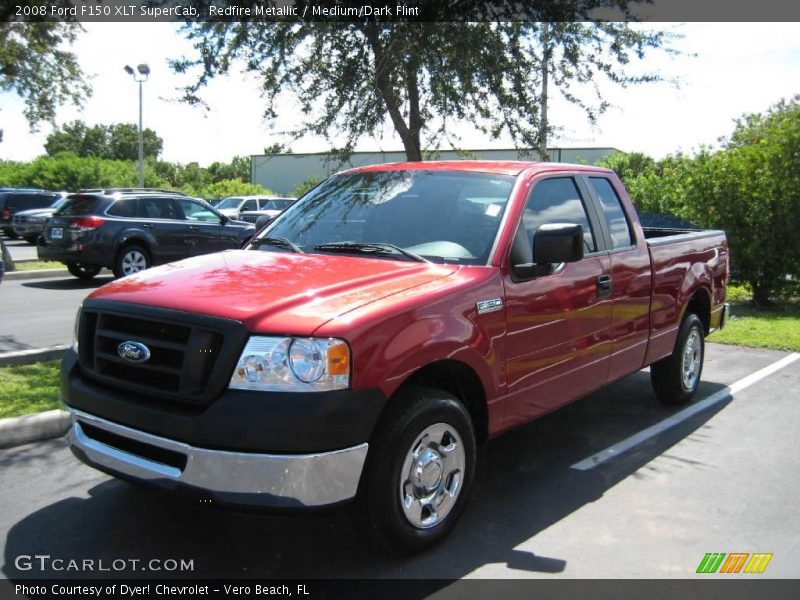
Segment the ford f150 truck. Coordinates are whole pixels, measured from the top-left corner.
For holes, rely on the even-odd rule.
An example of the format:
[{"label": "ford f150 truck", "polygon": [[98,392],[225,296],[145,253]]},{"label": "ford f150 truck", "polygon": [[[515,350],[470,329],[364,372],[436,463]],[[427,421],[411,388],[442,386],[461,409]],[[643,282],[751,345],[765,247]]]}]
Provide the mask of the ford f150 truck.
[{"label": "ford f150 truck", "polygon": [[612,170],[554,163],[455,161],[369,166],[336,174],[302,198],[253,239],[248,248],[192,258],[132,275],[98,289],[85,300],[76,318],[75,341],[62,363],[62,397],[72,413],[71,448],[80,460],[110,474],[170,490],[188,492],[215,503],[280,508],[314,508],[355,500],[356,513],[371,538],[394,550],[417,551],[443,538],[462,514],[475,477],[476,445],[650,365],[655,394],[665,403],[690,401],[702,373],[705,335],[725,324],[728,248],[724,231],[644,230],[624,188]]}]

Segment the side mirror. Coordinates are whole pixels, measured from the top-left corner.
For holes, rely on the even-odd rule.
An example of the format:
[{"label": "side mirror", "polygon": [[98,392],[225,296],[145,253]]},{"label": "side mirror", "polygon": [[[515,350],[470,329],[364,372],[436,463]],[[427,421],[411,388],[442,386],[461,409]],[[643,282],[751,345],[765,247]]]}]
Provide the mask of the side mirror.
[{"label": "side mirror", "polygon": [[554,223],[540,226],[535,233],[533,243],[533,262],[540,265],[576,262],[583,258],[584,243],[582,226],[576,224]]},{"label": "side mirror", "polygon": [[223,214],[220,214],[220,225],[224,226],[225,225],[230,221],[229,217]]},{"label": "side mirror", "polygon": [[580,225],[564,223],[544,224],[538,228],[534,236],[532,249],[533,263],[525,264],[514,264],[513,269],[514,276],[521,279],[544,276],[552,273],[552,265],[580,261],[583,257],[583,230]]}]

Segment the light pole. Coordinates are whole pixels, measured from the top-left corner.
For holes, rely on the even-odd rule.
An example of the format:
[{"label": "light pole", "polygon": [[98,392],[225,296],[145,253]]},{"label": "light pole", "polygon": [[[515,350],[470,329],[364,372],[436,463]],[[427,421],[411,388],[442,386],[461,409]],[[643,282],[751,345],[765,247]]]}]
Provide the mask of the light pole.
[{"label": "light pole", "polygon": [[150,70],[148,64],[140,64],[137,66],[138,76],[133,68],[128,65],[124,67],[125,71],[134,78],[135,81],[139,83],[139,115],[138,138],[138,187],[144,188],[144,173],[143,150],[143,82],[147,80]]}]

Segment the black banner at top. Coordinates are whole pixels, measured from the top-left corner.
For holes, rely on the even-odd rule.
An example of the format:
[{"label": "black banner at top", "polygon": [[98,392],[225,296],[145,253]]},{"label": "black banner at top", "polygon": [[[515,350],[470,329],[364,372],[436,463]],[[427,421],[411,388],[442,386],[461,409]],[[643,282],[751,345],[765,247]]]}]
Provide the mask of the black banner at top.
[{"label": "black banner at top", "polygon": [[262,23],[281,21],[311,22],[451,22],[488,21],[542,21],[555,22],[596,20],[661,22],[692,21],[722,22],[727,21],[800,21],[800,0],[659,0],[365,0],[51,0],[6,0],[0,10],[4,21],[146,22],[252,21]]}]

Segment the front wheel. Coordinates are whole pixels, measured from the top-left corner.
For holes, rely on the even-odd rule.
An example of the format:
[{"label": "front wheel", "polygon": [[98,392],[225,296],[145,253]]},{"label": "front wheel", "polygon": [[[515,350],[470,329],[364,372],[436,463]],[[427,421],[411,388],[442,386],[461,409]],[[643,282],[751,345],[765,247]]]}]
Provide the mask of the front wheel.
[{"label": "front wheel", "polygon": [[116,277],[118,278],[133,274],[145,270],[151,266],[151,263],[148,252],[142,247],[137,245],[129,245],[120,250],[117,256],[113,270]]},{"label": "front wheel", "polygon": [[665,404],[686,404],[693,398],[700,380],[704,358],[704,330],[701,320],[694,314],[688,314],[684,320],[680,328],[673,353],[669,356],[651,365],[651,383],[658,398]]},{"label": "front wheel", "polygon": [[86,265],[79,263],[71,263],[66,265],[68,270],[74,277],[87,280],[94,278],[100,271],[101,267],[98,266]]},{"label": "front wheel", "polygon": [[454,526],[464,509],[470,494],[475,472],[476,443],[472,421],[465,407],[452,395],[436,389],[409,386],[399,392],[375,430],[357,501],[357,511],[362,525],[370,537],[382,547],[394,553],[411,553],[425,549],[443,539]]}]

